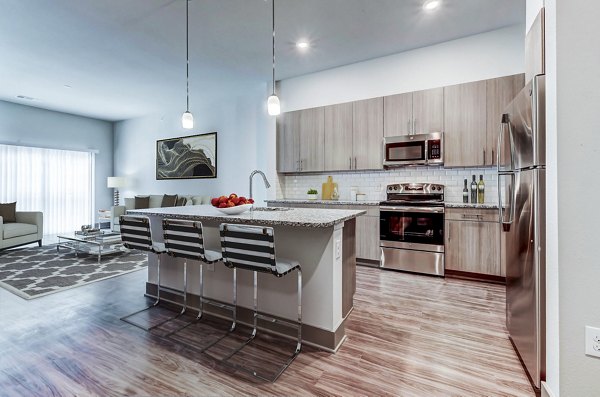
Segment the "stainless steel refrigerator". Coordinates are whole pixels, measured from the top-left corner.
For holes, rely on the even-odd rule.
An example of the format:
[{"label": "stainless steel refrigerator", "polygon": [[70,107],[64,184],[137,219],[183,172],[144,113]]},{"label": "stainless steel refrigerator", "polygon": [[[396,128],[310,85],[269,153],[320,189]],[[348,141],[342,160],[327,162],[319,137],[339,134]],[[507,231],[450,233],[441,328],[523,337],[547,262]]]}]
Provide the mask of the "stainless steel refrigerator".
[{"label": "stainless steel refrigerator", "polygon": [[503,114],[501,131],[498,141],[498,183],[500,220],[505,242],[502,252],[506,261],[506,322],[511,340],[525,368],[533,386],[539,389],[541,381],[545,379],[545,208],[546,174],[545,135],[545,75],[538,75],[515,97]]}]

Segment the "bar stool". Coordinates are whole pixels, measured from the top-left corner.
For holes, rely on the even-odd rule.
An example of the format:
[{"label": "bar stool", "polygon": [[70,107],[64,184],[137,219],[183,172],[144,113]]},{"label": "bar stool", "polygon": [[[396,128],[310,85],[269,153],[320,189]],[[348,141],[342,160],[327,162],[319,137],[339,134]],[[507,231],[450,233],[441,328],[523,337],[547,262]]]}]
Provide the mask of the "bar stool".
[{"label": "bar stool", "polygon": [[[285,326],[297,329],[297,344],[294,353],[280,369],[276,375],[271,379],[257,375],[256,371],[251,370],[254,376],[273,382],[278,378],[291,363],[299,353],[301,349],[302,303],[302,275],[300,265],[297,261],[275,257],[274,229],[270,227],[232,224],[221,224],[220,227],[222,255],[224,264],[234,270],[234,279],[235,281],[237,268],[253,271],[253,329],[250,337],[231,353],[222,360],[227,361],[239,352],[255,338],[257,331],[257,319],[261,319],[280,323]],[[276,318],[258,313],[258,300],[257,295],[258,281],[257,272],[270,273],[280,278],[295,270],[297,270],[297,322],[293,322]],[[233,296],[233,305],[235,309],[237,302],[237,285],[234,281]],[[234,309],[232,329],[236,326],[236,312]],[[245,370],[249,369],[240,367]]]},{"label": "bar stool", "polygon": [[168,219],[164,219],[163,223],[164,241],[167,254],[175,258],[180,258],[184,259],[184,294],[183,307],[180,314],[183,314],[187,308],[187,260],[196,261],[199,265],[200,303],[197,316],[195,320],[176,330],[168,334],[167,336],[173,335],[188,326],[202,318],[203,312],[203,305],[206,303],[231,310],[234,310],[229,306],[204,297],[203,294],[204,279],[203,275],[203,264],[211,264],[222,260],[222,256],[220,252],[205,249],[203,227],[202,223],[198,221]]},{"label": "bar stool", "polygon": [[158,243],[153,241],[150,226],[150,220],[146,217],[138,216],[120,215],[121,237],[124,246],[129,249],[134,249],[154,253],[158,255],[158,262],[157,269],[158,273],[157,282],[157,297],[155,302],[151,305],[121,318],[121,320],[144,330],[149,331],[179,316],[179,315],[167,319],[149,327],[145,327],[139,324],[129,320],[129,318],[135,315],[158,306],[161,300],[160,295],[161,290],[160,279],[160,263],[161,265],[160,255],[166,252],[165,247],[163,243]]}]

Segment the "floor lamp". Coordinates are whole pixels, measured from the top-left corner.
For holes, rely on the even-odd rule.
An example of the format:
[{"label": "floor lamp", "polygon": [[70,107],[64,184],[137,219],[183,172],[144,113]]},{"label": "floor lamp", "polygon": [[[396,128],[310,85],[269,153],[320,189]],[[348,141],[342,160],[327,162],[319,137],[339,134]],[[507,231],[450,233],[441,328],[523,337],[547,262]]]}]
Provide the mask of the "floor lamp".
[{"label": "floor lamp", "polygon": [[122,177],[108,177],[107,180],[107,187],[109,188],[113,188],[114,190],[114,206],[118,206],[119,204],[119,188],[127,186],[126,185],[126,178]]}]

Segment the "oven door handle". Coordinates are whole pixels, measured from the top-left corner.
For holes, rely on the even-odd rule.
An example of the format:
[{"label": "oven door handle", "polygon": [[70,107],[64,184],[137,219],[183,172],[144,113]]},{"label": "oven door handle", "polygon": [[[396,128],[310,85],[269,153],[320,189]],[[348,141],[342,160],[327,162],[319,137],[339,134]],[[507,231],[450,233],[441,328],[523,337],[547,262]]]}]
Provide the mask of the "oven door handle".
[{"label": "oven door handle", "polygon": [[404,212],[427,213],[444,213],[444,207],[419,207],[403,206],[399,207],[385,206],[380,206],[380,212]]}]

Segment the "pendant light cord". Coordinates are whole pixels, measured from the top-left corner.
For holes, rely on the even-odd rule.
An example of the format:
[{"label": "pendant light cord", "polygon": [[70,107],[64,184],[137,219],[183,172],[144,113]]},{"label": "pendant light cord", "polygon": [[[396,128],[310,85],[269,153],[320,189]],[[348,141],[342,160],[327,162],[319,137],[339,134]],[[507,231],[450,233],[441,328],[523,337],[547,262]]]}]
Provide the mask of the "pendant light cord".
[{"label": "pendant light cord", "polygon": [[272,0],[272,91],[274,96],[275,94],[275,0]]},{"label": "pendant light cord", "polygon": [[189,0],[186,0],[186,101],[187,105],[186,107],[188,113],[189,111]]}]

